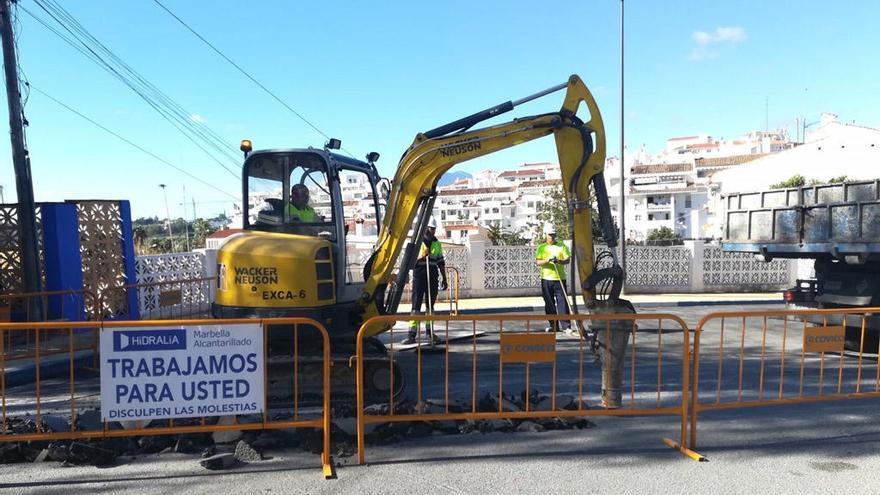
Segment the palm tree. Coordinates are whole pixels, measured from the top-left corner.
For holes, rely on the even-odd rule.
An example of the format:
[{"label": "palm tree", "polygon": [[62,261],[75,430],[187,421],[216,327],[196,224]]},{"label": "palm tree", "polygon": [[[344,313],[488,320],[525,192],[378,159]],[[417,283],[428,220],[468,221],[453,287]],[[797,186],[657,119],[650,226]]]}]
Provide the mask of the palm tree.
[{"label": "palm tree", "polygon": [[144,246],[147,236],[146,229],[142,226],[138,226],[133,229],[132,235],[134,247],[137,254],[143,254],[144,250]]},{"label": "palm tree", "polygon": [[504,234],[502,228],[497,224],[490,224],[487,230],[487,234],[489,239],[492,243],[492,245],[499,245],[501,241]]}]

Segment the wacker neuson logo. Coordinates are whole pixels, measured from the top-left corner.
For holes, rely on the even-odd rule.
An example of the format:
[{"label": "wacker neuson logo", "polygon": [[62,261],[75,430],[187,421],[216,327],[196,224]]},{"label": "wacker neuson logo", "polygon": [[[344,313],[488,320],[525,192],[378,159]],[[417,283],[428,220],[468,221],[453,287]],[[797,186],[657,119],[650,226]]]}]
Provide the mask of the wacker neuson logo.
[{"label": "wacker neuson logo", "polygon": [[113,334],[113,349],[115,352],[124,351],[152,351],[175,350],[186,350],[186,329],[163,329],[161,330],[123,331],[118,331]]}]

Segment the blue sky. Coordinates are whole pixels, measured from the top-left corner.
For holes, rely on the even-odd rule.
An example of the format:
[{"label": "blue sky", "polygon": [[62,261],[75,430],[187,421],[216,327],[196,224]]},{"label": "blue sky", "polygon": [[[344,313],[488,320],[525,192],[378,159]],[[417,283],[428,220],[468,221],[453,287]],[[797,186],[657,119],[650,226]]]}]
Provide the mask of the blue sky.
[{"label": "blue sky", "polygon": [[[415,134],[506,100],[520,98],[579,74],[595,94],[604,118],[611,156],[619,150],[619,1],[613,0],[538,2],[501,1],[393,2],[337,2],[161,0],[169,8],[329,136],[342,138],[344,148],[359,158],[371,151],[381,152],[380,171],[389,177]],[[765,108],[772,128],[787,126],[793,131],[796,116],[817,120],[820,112],[833,110],[844,120],[874,126],[880,124],[876,53],[880,45],[880,3],[857,1],[718,1],[714,2],[631,0],[626,1],[626,145],[657,152],[669,137],[704,133],[730,138],[765,126]],[[324,138],[237,72],[150,0],[66,0],[62,6],[109,48],[234,147],[246,136],[259,148],[322,146]],[[130,199],[134,216],[165,215],[160,183],[167,184],[172,217],[182,216],[182,193],[185,185],[188,203],[195,197],[198,217],[231,211],[231,197],[198,183],[98,129],[34,91],[25,107],[36,199],[41,202],[78,198]],[[233,196],[240,194],[239,182],[183,137],[135,94],[20,10],[19,59],[26,78],[36,87]],[[459,169],[508,168],[525,161],[555,161],[555,149],[550,138],[467,163]],[[1,182],[7,202],[14,198],[14,179],[8,140],[0,143]],[[521,107],[503,119],[558,109],[562,96],[558,93]],[[47,18],[33,0],[20,0],[21,7]]]}]

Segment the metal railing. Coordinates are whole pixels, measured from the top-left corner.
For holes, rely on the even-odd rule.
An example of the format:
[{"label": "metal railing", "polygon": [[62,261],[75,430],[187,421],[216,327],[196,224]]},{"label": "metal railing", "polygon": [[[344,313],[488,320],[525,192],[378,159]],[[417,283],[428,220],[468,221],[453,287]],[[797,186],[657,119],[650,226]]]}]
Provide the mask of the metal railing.
[{"label": "metal railing", "polygon": [[[0,307],[2,311],[0,322],[22,321],[33,322],[62,321],[94,321],[95,316],[90,309],[94,307],[97,299],[93,292],[85,289],[70,289],[30,293],[0,294]],[[32,358],[38,350],[43,356],[68,352],[67,343],[61,343],[65,338],[64,334],[48,330],[43,332],[40,339],[35,339],[32,332],[9,330],[3,336],[3,355],[7,360]],[[76,350],[95,349],[97,345],[97,334],[92,328],[76,332],[74,346]],[[32,310],[34,306],[39,307],[39,313],[34,314]]]},{"label": "metal railing", "polygon": [[[7,387],[7,361],[4,347],[0,348],[0,442],[47,441],[75,439],[213,432],[227,430],[255,430],[309,427],[322,430],[322,465],[325,476],[333,474],[330,459],[330,354],[329,333],[319,322],[306,318],[275,318],[259,320],[250,319],[206,320],[140,321],[0,323],[0,346],[5,344],[7,332],[31,332],[33,341],[40,341],[45,331],[66,333],[68,361],[61,364],[67,369],[67,381],[59,385],[57,380],[49,382],[42,378],[44,356],[36,346],[31,376],[21,384]],[[84,407],[101,407],[93,372],[84,372],[76,365],[77,353],[73,343],[76,330],[87,329],[103,332],[121,327],[135,330],[141,328],[231,325],[236,324],[260,324],[263,334],[263,389],[265,406],[261,416],[241,423],[233,413],[233,424],[216,424],[208,415],[188,419],[173,419],[153,420],[153,427],[117,428],[112,421],[103,420],[97,429],[81,428],[78,421],[79,411]],[[300,350],[302,332],[311,332],[315,342],[320,342],[320,380],[304,378],[302,369],[314,360],[314,355],[303,359]],[[276,336],[290,331],[285,360],[279,365],[275,359],[270,370],[270,345],[268,336],[271,331]],[[320,394],[320,414],[303,408],[304,387],[315,386]],[[69,431],[52,431],[44,425],[43,418],[48,414],[68,416]],[[33,431],[17,431],[10,425],[26,419],[33,420]],[[274,381],[283,385],[270,388],[270,372]],[[292,399],[276,403],[285,393]],[[98,367],[99,375],[106,362]]]},{"label": "metal railing", "polygon": [[188,278],[190,279],[153,281],[106,288],[100,293],[99,304],[96,312],[101,319],[112,319],[118,317],[125,317],[134,314],[130,305],[132,300],[136,301],[138,314],[141,319],[175,319],[204,317],[210,314],[211,304],[211,286],[217,280],[213,277]]},{"label": "metal railing", "polygon": [[[663,439],[670,446],[691,456],[686,443],[690,349],[688,328],[680,318],[667,314],[557,315],[493,315],[377,316],[365,322],[357,333],[357,371],[358,461],[365,462],[365,424],[418,421],[564,418],[598,416],[662,415],[678,416],[681,421],[679,442]],[[380,403],[387,413],[369,413],[366,407],[365,352],[364,339],[380,329],[389,328],[387,345],[390,355],[388,376],[394,379],[394,369],[402,360],[416,373],[406,381],[415,384],[415,412],[401,411],[393,382]],[[434,334],[448,342],[439,352],[423,352],[421,345],[411,354],[402,354],[396,349],[394,324],[406,320],[434,323]],[[591,340],[580,335],[568,337],[542,331],[546,321],[574,320],[577,325],[589,325],[597,335],[599,366],[593,359]],[[523,389],[521,410],[512,410],[502,405],[505,395],[512,387],[516,395]],[[485,411],[478,398],[487,393],[497,393],[497,407]],[[424,407],[428,398],[440,403],[441,412],[425,412]],[[648,379],[635,373],[646,366],[657,373]],[[459,344],[449,342],[450,331],[465,335]],[[424,362],[428,360],[440,365],[429,368]],[[540,404],[532,404],[532,397],[541,397]]]},{"label": "metal railing", "polygon": [[[866,329],[869,318],[880,322],[880,308],[850,308],[844,309],[755,311],[713,313],[702,318],[695,330],[693,356],[693,379],[691,391],[689,448],[695,448],[697,443],[698,415],[704,411],[863,398],[880,397],[880,361],[874,341],[869,355],[866,343]],[[848,332],[858,351],[845,351]]]}]

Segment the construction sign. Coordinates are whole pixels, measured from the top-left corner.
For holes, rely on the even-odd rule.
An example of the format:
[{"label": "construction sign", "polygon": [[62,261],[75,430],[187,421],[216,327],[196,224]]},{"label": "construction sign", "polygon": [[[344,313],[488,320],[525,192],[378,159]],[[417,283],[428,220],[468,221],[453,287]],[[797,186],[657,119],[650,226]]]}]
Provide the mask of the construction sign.
[{"label": "construction sign", "polygon": [[825,327],[806,327],[804,335],[804,352],[841,352],[844,350],[845,338],[845,326],[827,326]]},{"label": "construction sign", "polygon": [[555,347],[556,341],[555,333],[503,333],[500,338],[500,349],[501,359],[503,363],[555,362],[556,356],[556,351]]},{"label": "construction sign", "polygon": [[106,421],[160,419],[261,413],[265,410],[264,377],[263,330],[260,323],[219,324],[148,327],[103,327],[100,336],[100,381],[102,418]]}]

